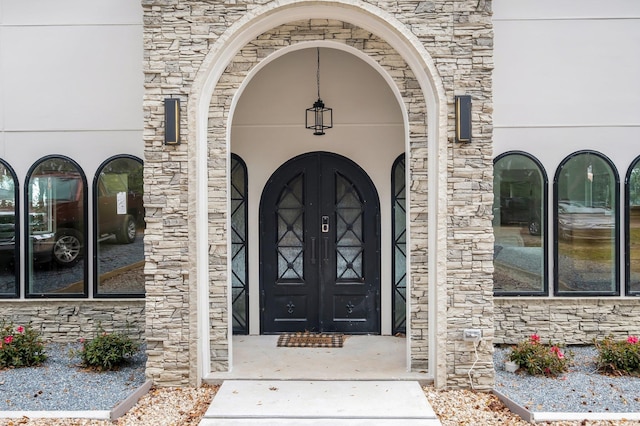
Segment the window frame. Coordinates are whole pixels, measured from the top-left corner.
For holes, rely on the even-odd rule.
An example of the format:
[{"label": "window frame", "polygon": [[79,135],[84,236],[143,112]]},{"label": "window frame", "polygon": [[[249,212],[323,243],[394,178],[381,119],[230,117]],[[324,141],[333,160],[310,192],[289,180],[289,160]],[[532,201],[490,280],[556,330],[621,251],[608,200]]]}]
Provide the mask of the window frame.
[{"label": "window frame", "polygon": [[[503,153],[495,157],[493,161],[494,170],[497,162],[511,155],[518,155],[526,158],[530,160],[537,166],[542,178],[541,186],[542,188],[541,200],[542,204],[542,217],[540,218],[543,224],[541,230],[543,237],[542,246],[543,252],[542,256],[543,260],[542,275],[543,273],[542,281],[543,287],[541,291],[529,291],[515,292],[493,291],[494,297],[537,297],[549,295],[549,233],[548,208],[549,204],[548,202],[549,184],[548,175],[542,163],[534,156],[526,152],[518,150],[511,150]],[[493,193],[495,198],[495,187]]]},{"label": "window frame", "polygon": [[637,297],[640,296],[640,290],[634,291],[631,290],[631,233],[630,220],[631,216],[630,211],[631,205],[630,200],[631,196],[630,183],[631,173],[636,167],[640,167],[640,156],[637,156],[631,163],[627,170],[624,183],[625,187],[624,219],[625,241],[624,240],[625,247],[625,296]]},{"label": "window frame", "polygon": [[[572,153],[564,158],[559,164],[554,175],[553,188],[553,233],[554,237],[553,260],[554,296],[561,297],[589,297],[620,296],[620,202],[620,183],[619,174],[615,165],[606,155],[594,150],[581,150]],[[582,291],[568,292],[559,290],[559,263],[558,259],[559,251],[559,217],[558,208],[559,198],[558,180],[565,165],[576,157],[589,154],[598,157],[604,161],[609,167],[613,175],[614,180],[615,226],[614,230],[613,255],[612,264],[615,269],[614,272],[615,290],[611,291],[586,292]]]},{"label": "window frame", "polygon": [[[405,193],[405,219],[406,217],[406,155],[403,153],[394,160],[391,170],[391,260],[391,282],[392,292],[391,304],[392,308],[391,317],[392,334],[402,333],[406,333],[407,316],[406,307],[406,297],[407,285],[406,281],[407,275],[405,269],[404,280],[405,297],[404,304],[405,307],[404,320],[401,324],[396,323],[396,299],[398,295],[396,277],[396,258],[395,254],[397,246],[395,213],[397,204],[396,189],[396,168],[401,164],[405,171],[402,183]],[[405,241],[405,263],[407,258],[406,247]],[[406,218],[404,231],[406,240]]]},{"label": "window frame", "polygon": [[123,159],[129,159],[137,162],[144,166],[143,160],[138,157],[128,154],[121,154],[112,156],[105,160],[98,166],[93,180],[92,189],[93,193],[92,200],[92,228],[91,232],[93,241],[92,248],[93,249],[92,262],[93,269],[92,273],[93,281],[92,286],[94,299],[135,298],[144,298],[146,293],[144,290],[142,293],[103,293],[99,292],[99,271],[98,264],[100,260],[99,255],[98,227],[99,191],[97,190],[101,172],[107,165],[113,161]]},{"label": "window frame", "polygon": [[[24,269],[25,283],[25,287],[24,291],[26,299],[41,299],[45,298],[56,299],[68,298],[85,299],[89,297],[88,290],[89,281],[88,266],[89,266],[87,237],[89,236],[88,231],[88,194],[89,190],[85,173],[81,166],[74,160],[69,157],[62,155],[53,154],[42,157],[34,162],[27,172],[23,191],[25,203],[24,213],[23,214],[25,230],[24,234],[30,239],[29,224],[29,209],[28,205],[30,184],[34,171],[45,161],[57,159],[67,161],[76,168],[80,176],[83,187],[82,201],[83,205],[83,209],[82,213],[83,219],[82,232],[84,239],[82,258],[78,263],[82,263],[83,269],[83,289],[82,293],[33,293],[29,291],[31,275],[32,272],[29,267],[29,262],[25,261]],[[24,252],[25,260],[29,259],[30,254],[29,243],[24,243]]]},{"label": "window frame", "polygon": [[19,187],[19,182],[15,171],[8,162],[0,158],[0,163],[10,174],[14,184],[14,250],[14,290],[13,294],[9,293],[0,293],[0,299],[14,299],[20,297],[20,281],[21,273],[20,262],[21,258],[20,253],[21,233],[20,218],[20,201],[19,196],[20,192]]},{"label": "window frame", "polygon": [[[243,243],[245,253],[244,268],[244,290],[245,312],[246,323],[243,329],[234,327],[234,323],[233,319],[234,315],[233,284],[233,277],[231,277],[231,293],[232,300],[231,313],[232,335],[249,335],[250,319],[249,294],[249,240],[248,207],[249,202],[248,191],[248,171],[246,163],[239,155],[232,153],[230,159],[230,170],[229,183],[232,184],[231,180],[233,173],[232,169],[234,159],[237,163],[238,167],[241,167],[244,175],[243,196],[243,206],[245,221],[244,231],[245,239]],[[229,204],[231,208],[232,194],[230,190],[229,197]],[[234,212],[230,212],[230,220]],[[231,237],[231,245],[233,245],[233,237]],[[231,258],[232,268],[233,269],[233,258]],[[233,222],[231,219],[231,228],[233,228]],[[235,273],[232,269],[232,275]],[[231,255],[234,254],[232,249]]]}]

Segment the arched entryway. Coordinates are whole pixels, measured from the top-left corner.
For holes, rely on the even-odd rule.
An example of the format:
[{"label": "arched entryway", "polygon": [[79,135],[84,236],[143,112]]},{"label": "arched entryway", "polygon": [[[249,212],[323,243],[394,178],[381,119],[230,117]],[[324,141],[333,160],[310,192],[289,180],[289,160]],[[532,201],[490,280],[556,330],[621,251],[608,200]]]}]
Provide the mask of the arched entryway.
[{"label": "arched entryway", "polygon": [[380,210],[377,192],[370,178],[357,164],[342,156],[326,152],[314,152],[304,154],[286,162],[271,177],[265,186],[260,205],[260,279],[261,333],[273,333],[299,331],[338,332],[354,334],[380,334]]},{"label": "arched entryway", "polygon": [[[195,130],[197,142],[192,155],[196,163],[196,179],[203,187],[198,196],[205,195],[209,207],[216,204],[219,179],[228,179],[224,173],[223,154],[230,155],[234,145],[233,131],[229,126],[243,91],[264,65],[294,50],[322,46],[350,52],[365,61],[381,75],[401,110],[404,151],[407,155],[412,185],[407,204],[410,216],[412,208],[420,208],[420,214],[414,215],[407,226],[409,235],[413,238],[407,269],[409,286],[414,285],[410,276],[419,272],[424,278],[417,282],[424,289],[415,293],[410,303],[420,304],[422,309],[413,311],[408,322],[407,361],[413,368],[428,368],[434,373],[436,322],[427,318],[447,315],[427,309],[437,297],[435,281],[444,274],[444,268],[435,261],[436,251],[427,253],[427,241],[439,240],[446,231],[444,210],[436,204],[428,206],[427,193],[436,200],[444,184],[443,180],[427,178],[432,172],[436,175],[446,174],[446,143],[446,131],[446,105],[434,66],[424,48],[414,40],[408,40],[393,29],[393,18],[381,21],[374,13],[356,9],[318,5],[286,6],[281,14],[251,14],[236,27],[229,30],[233,37],[220,42],[208,57],[204,67],[209,67],[203,80],[194,85]],[[215,242],[227,233],[224,226],[201,200],[195,201],[199,223],[196,227],[207,232],[203,235],[195,233],[198,258],[203,260],[207,268],[196,266],[202,262],[194,261],[193,277],[197,277],[199,307],[198,324],[202,334],[211,337],[206,341],[198,341],[203,362],[202,370],[205,379],[211,371],[225,370],[233,362],[230,358],[232,353],[229,321],[225,321],[229,306],[229,280],[221,280],[225,275],[221,273],[224,248]],[[315,27],[324,28],[303,39],[291,34]],[[330,19],[320,22],[310,20],[290,21],[292,15],[314,18],[322,16]],[[365,23],[390,40],[392,44],[356,24]],[[410,260],[413,255],[418,259],[431,259],[427,262],[412,265]],[[250,35],[260,36],[260,43],[252,43]],[[299,152],[308,152],[317,148],[306,146]],[[389,156],[390,163],[398,156],[397,152]],[[427,224],[427,209],[433,220]],[[223,66],[214,65],[216,60],[222,61]],[[336,35],[347,30],[351,35]],[[390,181],[390,166],[385,172]],[[373,49],[368,49],[367,41],[372,42]],[[261,25],[249,25],[252,19]],[[433,226],[433,232],[427,232],[427,226]],[[249,182],[253,176],[249,166]],[[274,148],[270,155],[279,155]],[[380,155],[372,148],[369,153]],[[429,137],[435,143],[426,144]]]}]

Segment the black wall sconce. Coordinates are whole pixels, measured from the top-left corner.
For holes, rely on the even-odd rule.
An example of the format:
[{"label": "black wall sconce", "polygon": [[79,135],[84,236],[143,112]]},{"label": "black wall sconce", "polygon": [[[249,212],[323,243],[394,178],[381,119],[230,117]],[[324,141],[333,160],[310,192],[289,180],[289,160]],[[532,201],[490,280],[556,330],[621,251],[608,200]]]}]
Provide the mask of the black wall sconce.
[{"label": "black wall sconce", "polygon": [[318,99],[314,102],[313,107],[306,109],[305,126],[308,129],[314,130],[314,135],[323,135],[325,134],[324,130],[333,127],[333,123],[332,108],[325,107],[325,105],[320,97],[320,55],[319,48],[317,48],[317,89]]},{"label": "black wall sconce", "polygon": [[456,142],[463,143],[471,143],[472,128],[471,105],[471,96],[467,95],[462,95],[460,96],[455,96],[455,106]]},{"label": "black wall sconce", "polygon": [[165,98],[164,101],[165,123],[165,138],[164,143],[168,145],[179,144],[180,142],[180,100],[177,98]]}]

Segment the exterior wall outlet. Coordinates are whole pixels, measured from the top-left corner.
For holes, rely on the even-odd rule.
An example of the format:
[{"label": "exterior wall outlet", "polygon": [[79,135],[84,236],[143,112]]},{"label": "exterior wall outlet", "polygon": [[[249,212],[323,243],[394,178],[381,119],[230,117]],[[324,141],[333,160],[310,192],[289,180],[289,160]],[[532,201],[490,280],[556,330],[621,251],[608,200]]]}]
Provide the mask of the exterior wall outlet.
[{"label": "exterior wall outlet", "polygon": [[481,340],[482,336],[482,331],[479,329],[464,329],[463,332],[463,340],[469,342],[478,342]]}]

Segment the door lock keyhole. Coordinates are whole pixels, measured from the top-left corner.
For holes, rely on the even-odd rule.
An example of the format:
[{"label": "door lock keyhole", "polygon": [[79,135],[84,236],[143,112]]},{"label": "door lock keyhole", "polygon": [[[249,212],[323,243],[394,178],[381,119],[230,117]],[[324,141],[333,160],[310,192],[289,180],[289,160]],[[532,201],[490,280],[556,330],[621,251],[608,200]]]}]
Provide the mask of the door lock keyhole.
[{"label": "door lock keyhole", "polygon": [[329,231],[329,216],[325,215],[324,214],[321,218],[321,232],[324,233],[328,233]]}]

